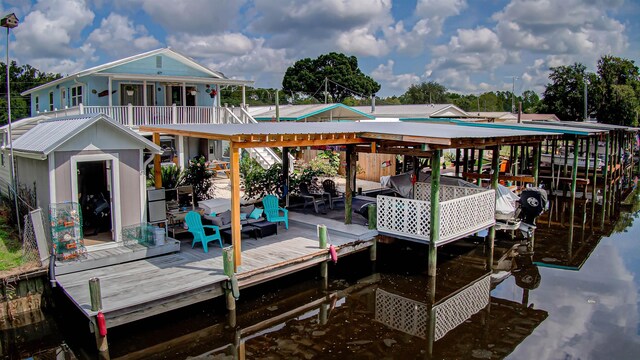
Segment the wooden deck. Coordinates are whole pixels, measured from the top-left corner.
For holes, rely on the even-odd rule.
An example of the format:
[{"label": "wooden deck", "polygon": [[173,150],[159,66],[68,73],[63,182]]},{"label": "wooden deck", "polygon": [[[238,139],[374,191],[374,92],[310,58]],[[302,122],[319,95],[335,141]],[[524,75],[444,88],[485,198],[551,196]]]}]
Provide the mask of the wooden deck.
[{"label": "wooden deck", "polygon": [[[104,315],[110,328],[224,295],[221,283],[229,279],[223,274],[222,249],[212,246],[206,255],[199,246],[192,250],[189,242],[183,242],[179,253],[125,263],[58,276],[56,281],[73,303],[89,318],[95,316],[96,312],[91,311],[88,283],[90,278],[96,277],[100,279]],[[345,225],[335,221],[310,215],[290,213],[290,226],[287,231],[280,225],[278,234],[257,240],[244,238],[242,242],[242,255],[243,263],[237,274],[240,289],[277,278],[312,266],[329,259],[328,251],[319,249],[315,225],[322,222],[329,228],[329,243],[336,247],[339,255],[345,255],[366,249],[372,245],[377,232],[358,225]]]}]

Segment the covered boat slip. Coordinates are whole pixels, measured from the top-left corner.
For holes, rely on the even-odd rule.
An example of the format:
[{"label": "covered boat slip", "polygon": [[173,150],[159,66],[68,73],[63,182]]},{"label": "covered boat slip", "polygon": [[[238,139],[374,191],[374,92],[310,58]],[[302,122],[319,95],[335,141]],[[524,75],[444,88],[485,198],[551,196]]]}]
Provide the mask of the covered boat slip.
[{"label": "covered boat slip", "polygon": [[[431,186],[423,191],[424,196],[405,202],[377,197],[382,202],[377,211],[378,231],[383,235],[399,236],[430,244],[430,274],[435,275],[437,245],[459,239],[480,230],[491,227],[495,220],[489,216],[495,210],[495,199],[494,190],[497,186],[497,176],[492,183],[493,189],[472,194],[468,194],[457,191],[443,191],[440,185],[440,173],[442,150],[450,148],[488,148],[492,150],[495,158],[494,169],[498,167],[497,157],[500,145],[521,144],[538,145],[543,139],[558,137],[562,134],[546,131],[536,131],[504,129],[489,129],[440,124],[393,123],[272,123],[264,124],[188,125],[182,124],[150,126],[141,127],[141,131],[153,132],[156,139],[161,134],[180,135],[208,139],[229,141],[231,158],[232,210],[232,223],[235,266],[242,266],[242,253],[240,241],[239,194],[239,150],[244,148],[267,147],[283,147],[283,159],[288,162],[288,148],[335,145],[346,145],[347,159],[346,173],[347,177],[345,196],[345,223],[351,223],[351,211],[358,152],[388,153],[430,158],[432,171]],[[413,223],[398,229],[398,223],[408,220]],[[283,178],[288,179],[288,166],[284,166]],[[381,205],[386,201],[394,203],[381,210]],[[485,215],[478,220],[478,209]],[[436,197],[440,202],[428,201]],[[159,166],[155,175],[159,177]],[[445,195],[441,196],[441,189]]]},{"label": "covered boat slip", "polygon": [[[98,311],[91,311],[90,294],[88,280],[95,277],[100,279],[103,312],[108,327],[113,327],[224,295],[223,285],[230,279],[224,274],[222,250],[216,246],[211,246],[208,253],[204,253],[201,247],[191,248],[190,242],[183,242],[179,253],[61,275],[56,278],[57,283],[80,310],[89,318],[94,318]],[[376,232],[359,225],[347,225],[309,215],[291,214],[289,230],[281,228],[277,235],[261,238],[257,240],[244,238],[243,242],[243,266],[236,274],[240,289],[261,283],[327,261],[329,257],[327,250],[318,247],[316,224],[322,222],[327,225],[331,242],[336,247],[339,256],[368,249],[373,243]]]}]

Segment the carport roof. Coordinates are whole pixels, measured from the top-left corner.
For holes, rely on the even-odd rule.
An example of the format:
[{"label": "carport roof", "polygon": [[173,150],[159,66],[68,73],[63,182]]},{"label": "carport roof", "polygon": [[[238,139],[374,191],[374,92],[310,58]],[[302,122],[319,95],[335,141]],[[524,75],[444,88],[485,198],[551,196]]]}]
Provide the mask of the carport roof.
[{"label": "carport roof", "polygon": [[563,134],[543,131],[511,129],[478,128],[441,124],[370,122],[342,122],[338,123],[320,122],[301,123],[279,122],[252,124],[194,124],[148,125],[139,127],[141,131],[223,140],[235,142],[237,147],[336,145],[345,144],[368,143],[380,140],[402,143],[423,144],[441,148],[452,148],[466,146],[488,146],[500,144],[536,142],[549,137],[559,137]]}]

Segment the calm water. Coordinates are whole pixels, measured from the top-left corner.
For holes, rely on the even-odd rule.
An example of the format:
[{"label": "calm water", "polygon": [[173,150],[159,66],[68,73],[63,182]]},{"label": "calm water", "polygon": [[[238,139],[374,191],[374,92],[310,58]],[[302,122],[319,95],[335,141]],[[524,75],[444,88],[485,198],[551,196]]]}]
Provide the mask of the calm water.
[{"label": "calm water", "polygon": [[[177,359],[191,357],[214,359],[236,358],[299,359],[411,359],[415,358],[480,359],[640,359],[640,322],[638,293],[640,288],[640,213],[622,215],[622,222],[601,234],[577,229],[573,239],[569,239],[567,227],[539,225],[532,254],[514,243],[505,239],[496,243],[494,259],[505,271],[492,274],[486,268],[488,252],[480,241],[466,241],[443,247],[439,252],[438,276],[434,282],[426,277],[426,247],[404,242],[378,246],[379,260],[374,269],[366,253],[340,259],[336,265],[330,264],[330,282],[327,291],[322,289],[316,268],[242,292],[238,307],[236,328],[229,327],[224,302],[220,299],[199,304],[152,319],[109,330],[111,358],[148,359]],[[52,354],[69,354],[67,347],[79,358],[95,358],[93,339],[87,333],[87,323],[62,299],[57,299],[55,308],[48,311],[46,321],[18,329],[0,331],[2,355],[9,358],[51,358]]]}]

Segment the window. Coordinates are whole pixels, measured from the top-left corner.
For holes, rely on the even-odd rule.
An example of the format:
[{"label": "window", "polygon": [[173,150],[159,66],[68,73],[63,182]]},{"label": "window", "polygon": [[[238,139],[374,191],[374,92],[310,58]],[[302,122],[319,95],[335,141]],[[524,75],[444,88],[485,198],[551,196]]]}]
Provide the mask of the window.
[{"label": "window", "polygon": [[162,68],[162,56],[156,56],[156,68]]},{"label": "window", "polygon": [[82,87],[83,86],[76,86],[70,88],[70,96],[71,106],[78,106],[83,102]]},{"label": "window", "polygon": [[40,111],[39,104],[39,96],[35,96],[35,111],[38,112]]},{"label": "window", "polygon": [[66,97],[67,99],[66,93],[66,89],[64,88],[63,87],[60,91],[60,109],[65,109],[67,108],[67,104]]},{"label": "window", "polygon": [[54,111],[54,95],[52,90],[49,94],[49,111]]}]

